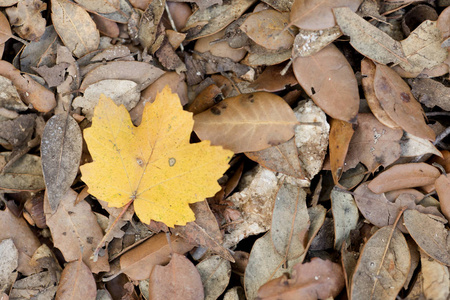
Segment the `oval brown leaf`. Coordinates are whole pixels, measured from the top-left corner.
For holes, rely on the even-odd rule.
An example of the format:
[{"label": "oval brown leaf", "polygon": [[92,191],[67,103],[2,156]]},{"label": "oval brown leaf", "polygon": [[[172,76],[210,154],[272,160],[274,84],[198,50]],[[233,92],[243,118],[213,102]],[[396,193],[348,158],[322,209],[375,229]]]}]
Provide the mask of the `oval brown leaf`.
[{"label": "oval brown leaf", "polygon": [[385,65],[377,64],[375,73],[374,86],[376,96],[384,110],[393,121],[404,130],[413,135],[430,140],[435,140],[435,132],[425,123],[423,110],[419,102],[414,98],[408,85],[395,71]]},{"label": "oval brown leaf", "polygon": [[449,231],[445,228],[444,223],[446,220],[430,215],[421,213],[415,210],[408,210],[404,212],[404,224],[411,236],[420,248],[430,256],[442,263],[448,266],[450,265],[450,242]]},{"label": "oval brown leaf", "polygon": [[298,122],[292,110],[286,102],[280,96],[265,92],[259,92],[250,94],[242,94],[238,96],[226,99],[206,111],[194,116],[194,130],[201,140],[210,140],[212,145],[220,145],[237,153],[241,152],[256,151],[262,150],[289,140],[294,134],[294,129]]},{"label": "oval brown leaf", "polygon": [[81,7],[67,0],[54,0],[51,5],[52,11],[52,21],[55,29],[66,47],[68,47],[76,57],[81,57],[89,52],[97,49],[99,45],[100,37],[99,33],[94,22],[88,13]]},{"label": "oval brown leaf", "polygon": [[283,30],[288,24],[288,13],[282,13],[272,9],[266,9],[249,15],[245,20],[240,27],[241,30],[246,33],[248,37],[261,46],[271,50],[275,50],[290,49],[294,41],[294,38],[288,30]]},{"label": "oval brown leaf", "polygon": [[288,141],[279,145],[275,146],[262,150],[254,152],[246,152],[245,155],[252,160],[257,162],[263,166],[263,167],[273,171],[283,173],[293,177],[301,179],[305,179],[305,176],[300,164],[298,149],[296,146],[294,138],[293,138]]},{"label": "oval brown leaf", "polygon": [[204,294],[202,282],[199,273],[194,265],[184,256],[173,252],[171,262],[166,266],[157,265],[152,272],[149,281],[149,299],[175,299],[198,300],[204,299]]},{"label": "oval brown leaf", "polygon": [[56,210],[60,201],[69,189],[73,182],[77,174],[80,162],[83,144],[81,131],[76,121],[69,115],[63,115],[59,114],[52,117],[47,123],[45,127],[41,142],[41,155],[44,178],[47,190],[47,194],[52,211]]},{"label": "oval brown leaf", "polygon": [[333,118],[353,123],[358,112],[360,100],[356,78],[350,65],[343,54],[332,43],[319,52],[307,57],[298,57],[294,60],[293,65],[294,73],[298,81],[305,91],[322,110]]},{"label": "oval brown leaf", "polygon": [[396,165],[381,173],[370,182],[368,186],[370,190],[377,194],[400,189],[423,186],[433,184],[440,175],[440,173],[438,169],[426,163],[410,163],[408,164],[402,164]]},{"label": "oval brown leaf", "polygon": [[81,259],[77,260],[79,261],[70,262],[66,265],[61,275],[61,277],[56,294],[56,300],[73,299],[95,299],[97,291],[95,280],[90,269],[85,265]]},{"label": "oval brown leaf", "polygon": [[338,7],[348,6],[354,13],[362,2],[359,0],[296,0],[291,7],[290,20],[290,25],[294,25],[303,29],[316,30],[328,28],[336,25],[336,23],[332,9]]},{"label": "oval brown leaf", "polygon": [[404,284],[410,268],[410,254],[408,246],[402,233],[391,225],[380,229],[368,240],[363,249],[357,264],[353,277],[351,292],[352,299],[371,299],[375,300],[394,299]]},{"label": "oval brown leaf", "polygon": [[4,44],[12,35],[11,28],[8,20],[4,14],[2,13],[1,12],[0,21],[0,44]]},{"label": "oval brown leaf", "polygon": [[345,160],[354,131],[350,123],[335,119],[332,119],[329,140],[329,153],[331,169],[332,174],[334,183],[337,184],[343,172]]},{"label": "oval brown leaf", "polygon": [[435,185],[436,191],[438,195],[442,212],[449,221],[450,219],[450,179],[447,175],[443,174],[436,180]]}]

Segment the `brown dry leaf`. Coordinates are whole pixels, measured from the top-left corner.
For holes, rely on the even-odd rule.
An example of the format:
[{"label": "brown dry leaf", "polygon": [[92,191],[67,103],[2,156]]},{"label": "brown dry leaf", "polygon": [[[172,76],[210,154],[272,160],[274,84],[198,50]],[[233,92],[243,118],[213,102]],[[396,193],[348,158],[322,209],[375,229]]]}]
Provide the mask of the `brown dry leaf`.
[{"label": "brown dry leaf", "polygon": [[431,159],[430,163],[436,162],[437,163],[444,167],[446,173],[450,173],[450,151],[446,150],[442,150],[441,153],[440,157],[435,156]]},{"label": "brown dry leaf", "polygon": [[198,39],[195,44],[194,49],[196,51],[203,53],[208,51],[215,56],[229,58],[234,62],[238,62],[242,60],[247,52],[244,48],[233,49],[235,48],[230,47],[228,43],[224,40],[225,30],[221,30],[221,31],[209,36]]},{"label": "brown dry leaf", "polygon": [[200,138],[210,140],[212,145],[220,145],[236,153],[262,150],[289,140],[294,134],[294,129],[298,122],[292,110],[289,106],[282,98],[271,93],[261,92],[249,94],[242,94],[238,96],[226,99],[215,106],[204,112],[194,116],[194,130]]},{"label": "brown dry leaf", "polygon": [[426,20],[421,24],[404,40],[400,42],[408,62],[401,61],[399,65],[407,72],[422,72],[425,68],[430,69],[440,64],[445,61],[448,55],[447,49],[441,47],[442,37],[442,33],[437,27],[435,21]]},{"label": "brown dry leaf", "polygon": [[373,180],[372,180],[368,186],[370,190],[377,194],[399,189],[417,187],[433,184],[440,175],[440,173],[438,169],[426,163],[410,163],[406,164],[402,164],[396,165],[381,173]]},{"label": "brown dry leaf", "polygon": [[335,249],[340,250],[344,241],[350,237],[351,231],[356,229],[358,223],[359,217],[359,212],[354,199],[352,195],[350,194],[333,189],[330,195],[331,200],[333,217],[335,232]]},{"label": "brown dry leaf", "polygon": [[101,65],[93,69],[85,75],[84,79],[79,89],[83,91],[90,85],[105,79],[130,80],[135,82],[139,85],[144,85],[143,88],[152,83],[165,73],[164,71],[150,64],[144,62],[130,61],[113,61]]},{"label": "brown dry leaf", "polygon": [[149,49],[154,44],[157,37],[158,27],[162,16],[165,9],[166,0],[160,0],[156,1],[151,1],[145,10],[141,18],[140,25],[139,23],[138,38],[140,43],[144,48]]},{"label": "brown dry leaf", "polygon": [[40,245],[39,241],[26,222],[23,218],[17,218],[7,207],[2,212],[0,209],[0,241],[8,239],[12,239],[13,242],[18,251],[18,265],[17,270],[23,275],[28,276],[39,271],[40,268],[30,265],[31,258]]},{"label": "brown dry leaf", "polygon": [[449,271],[448,267],[433,259],[426,254],[422,251],[420,251],[420,257],[421,269],[423,277],[423,292],[426,299],[448,299],[449,294],[450,290],[450,282]]},{"label": "brown dry leaf", "polygon": [[294,1],[295,0],[263,0],[261,1],[272,7],[278,11],[285,12],[289,12]]},{"label": "brown dry leaf", "polygon": [[[31,140],[33,132],[35,131],[36,114],[23,114],[13,119],[8,119],[0,122],[0,138],[2,141],[2,145],[7,148],[12,147],[13,151],[27,146],[26,144]],[[8,95],[6,89],[5,94],[6,98]],[[11,160],[14,154],[8,158]]]},{"label": "brown dry leaf", "polygon": [[26,105],[31,104],[33,108],[40,112],[49,112],[56,106],[56,102],[54,93],[35,81],[27,74],[23,74],[17,69],[13,65],[6,61],[0,60],[0,75],[5,77],[12,81],[13,84],[16,88],[22,100]]},{"label": "brown dry leaf", "polygon": [[202,282],[199,273],[196,268],[185,256],[175,253],[174,253],[168,265],[164,266],[156,265],[150,276],[149,285],[149,299],[154,299],[193,300],[200,300],[204,299],[204,294]]},{"label": "brown dry leaf", "polygon": [[306,205],[306,193],[304,189],[298,186],[293,185],[285,181],[282,184],[277,194],[272,217],[271,234],[273,245],[277,253],[288,260],[292,260],[299,257],[304,254],[307,241],[307,234],[310,224],[309,216]]},{"label": "brown dry leaf", "polygon": [[376,66],[370,59],[364,58],[361,62],[362,85],[366,99],[371,110],[375,117],[384,125],[390,128],[395,129],[399,127],[389,116],[384,110],[381,106],[380,102],[377,98],[375,94],[374,83],[375,76]]},{"label": "brown dry leaf", "polygon": [[268,148],[264,150],[253,152],[246,152],[245,155],[252,160],[257,162],[266,168],[275,172],[279,172],[297,178],[301,179],[305,179],[305,176],[303,172],[301,167],[299,158],[298,149],[296,146],[294,138],[293,138],[288,141],[279,145]]},{"label": "brown dry leaf", "polygon": [[354,13],[362,2],[358,0],[295,0],[291,8],[290,19],[290,25],[294,25],[300,28],[310,30],[317,30],[329,28],[335,26],[336,24],[332,9],[338,7],[349,7],[348,9]]},{"label": "brown dry leaf", "polygon": [[0,291],[2,292],[6,291],[10,291],[12,286],[16,280],[18,274],[17,270],[18,264],[18,257],[19,253],[12,239],[8,238],[1,241],[0,244],[0,263],[1,267],[0,272]]},{"label": "brown dry leaf", "polygon": [[342,33],[338,26],[333,26],[333,27],[321,30],[311,30],[299,29],[299,33],[295,37],[292,53],[292,58],[308,56],[320,51],[322,49],[338,38],[342,35]]},{"label": "brown dry leaf", "polygon": [[297,81],[294,75],[292,68],[289,68],[287,72],[283,76],[281,73],[285,66],[280,64],[280,65],[269,66],[265,68],[263,72],[259,75],[257,79],[252,82],[249,86],[257,91],[275,92],[284,90],[288,86],[292,86],[297,84]]},{"label": "brown dry leaf", "polygon": [[253,51],[256,47],[252,46],[248,54],[241,62],[242,63],[252,67],[256,67],[265,65],[267,66],[279,64],[289,59],[290,59],[292,51],[289,49],[281,51],[277,51],[273,52],[269,50],[262,50],[266,48],[261,47],[257,51]]},{"label": "brown dry leaf", "polygon": [[341,7],[333,9],[336,20],[342,32],[346,35],[350,36],[350,44],[359,52],[365,56],[375,61],[383,64],[387,64],[391,62],[395,63],[406,62],[406,58],[403,52],[400,42],[396,41],[387,34],[371,24],[346,7]]},{"label": "brown dry leaf", "polygon": [[0,96],[0,107],[17,112],[24,111],[28,109],[26,105],[21,100],[17,90],[9,79],[0,75],[0,89],[4,92]]},{"label": "brown dry leaf", "polygon": [[96,283],[91,271],[87,265],[80,259],[76,260],[78,261],[69,262],[65,267],[61,275],[60,282],[57,291],[55,300],[76,299],[95,299],[97,292]]},{"label": "brown dry leaf", "polygon": [[450,178],[445,174],[441,174],[435,182],[435,186],[437,194],[438,194],[440,205],[441,210],[445,217],[450,221]]},{"label": "brown dry leaf", "polygon": [[232,1],[219,5],[211,6],[203,10],[198,10],[191,15],[186,23],[185,28],[180,31],[187,32],[186,40],[189,41],[213,34],[218,32],[237,19],[252,5],[257,1],[255,0],[230,0]]},{"label": "brown dry leaf", "polygon": [[428,154],[433,154],[442,157],[442,153],[428,140],[420,138],[405,132],[400,143],[402,148],[401,155],[403,157],[414,157],[423,155]]},{"label": "brown dry leaf", "polygon": [[129,276],[133,280],[143,280],[148,278],[152,272],[153,268],[157,265],[162,265],[167,264],[170,260],[171,255],[175,253],[184,254],[191,250],[195,246],[187,243],[182,237],[170,236],[171,244],[168,244],[166,233],[161,233],[154,236],[126,253],[120,257],[120,265],[121,269],[119,273],[114,276],[124,273]]},{"label": "brown dry leaf", "polygon": [[411,92],[418,101],[426,106],[430,108],[437,106],[441,108],[446,111],[450,111],[450,88],[439,82],[435,80],[428,78],[416,78],[410,79],[408,81],[412,88]]},{"label": "brown dry leaf", "polygon": [[120,10],[120,1],[118,0],[102,0],[98,1],[82,0],[77,0],[75,1],[87,10],[99,13],[107,14],[109,13],[113,13],[119,10]]},{"label": "brown dry leaf", "polygon": [[5,10],[10,20],[11,25],[15,26],[14,30],[21,37],[28,40],[37,41],[44,33],[46,24],[46,20],[42,17],[41,12],[47,9],[47,4],[39,0],[21,0],[17,3],[17,7],[10,7]]},{"label": "brown dry leaf", "polygon": [[184,226],[176,226],[172,233],[179,235],[189,243],[195,245],[195,244],[205,248],[209,248],[213,252],[219,255],[225,259],[234,262],[233,258],[229,251],[222,246],[223,238],[216,218],[209,207],[208,203],[204,200],[190,205],[195,215],[195,222],[189,222]]},{"label": "brown dry leaf", "polygon": [[403,286],[410,268],[410,255],[408,246],[402,233],[391,225],[379,229],[366,243],[359,258],[353,277],[351,291],[351,295],[352,299],[395,299],[398,293]]},{"label": "brown dry leaf", "polygon": [[344,280],[344,274],[340,265],[329,260],[324,260],[315,256],[309,263],[298,263],[293,267],[292,276],[289,278],[285,275],[270,281],[263,285],[258,291],[258,299],[265,300],[286,299],[300,299],[304,300],[327,299],[337,297],[345,285]]},{"label": "brown dry leaf", "polygon": [[440,14],[437,21],[437,27],[440,29],[442,36],[443,39],[448,39],[446,38],[450,37],[450,26],[449,28],[450,22],[450,8],[448,7],[444,9]]},{"label": "brown dry leaf", "polygon": [[331,169],[332,174],[334,183],[337,184],[343,172],[345,160],[354,131],[352,124],[336,119],[332,119],[330,126],[331,126],[329,140],[329,153]]},{"label": "brown dry leaf", "polygon": [[230,262],[218,256],[212,256],[202,261],[195,266],[200,274],[200,276],[203,284],[203,288],[205,293],[205,299],[209,300],[213,300],[218,299],[221,294],[223,293],[230,282],[231,272],[231,266]]},{"label": "brown dry leaf", "polygon": [[45,127],[41,142],[41,151],[42,167],[47,190],[46,190],[52,212],[56,210],[62,198],[70,188],[77,174],[80,163],[83,140],[80,128],[75,120],[69,115],[63,115],[59,114],[52,117],[47,123]]},{"label": "brown dry leaf", "polygon": [[100,33],[106,36],[113,38],[118,38],[118,37],[120,33],[119,27],[117,23],[113,21],[96,14],[93,14],[92,16],[94,23],[95,21],[96,26]]},{"label": "brown dry leaf", "polygon": [[400,140],[403,134],[402,129],[392,129],[383,125],[370,113],[362,113],[358,115],[358,126],[354,133],[347,152],[346,163],[344,167],[344,171],[354,167],[361,161],[368,169],[372,173],[376,171],[379,166],[387,166],[393,163],[399,158],[401,153]]},{"label": "brown dry leaf", "polygon": [[289,15],[286,13],[282,13],[271,9],[268,9],[254,13],[251,13],[239,28],[252,40],[259,45],[271,50],[276,50],[278,51],[291,48],[294,41],[294,37],[289,31],[283,29],[288,25]]},{"label": "brown dry leaf", "polygon": [[450,265],[450,244],[449,231],[445,227],[446,220],[435,216],[421,213],[415,210],[408,210],[404,212],[403,220],[404,218],[404,224],[412,238],[423,251],[434,259],[448,266]]},{"label": "brown dry leaf", "polygon": [[49,87],[54,87],[58,86],[62,83],[63,83],[65,79],[66,69],[71,65],[68,63],[60,63],[52,67],[49,67],[45,65],[38,67],[31,67],[34,71],[40,75],[46,82]]},{"label": "brown dry leaf", "polygon": [[52,234],[54,244],[62,253],[67,262],[75,261],[82,257],[83,261],[90,269],[94,273],[109,271],[108,256],[106,252],[104,256],[99,257],[98,261],[94,262],[91,257],[96,247],[103,237],[103,233],[94,214],[91,210],[90,206],[85,200],[75,204],[77,193],[70,189],[63,197],[56,212],[52,214],[48,201],[44,201],[44,211],[46,215],[47,222]]},{"label": "brown dry leaf", "polygon": [[3,13],[1,13],[0,20],[0,44],[4,44],[12,35],[12,33],[9,21]]},{"label": "brown dry leaf", "polygon": [[359,106],[360,101],[357,83],[355,76],[351,67],[344,55],[332,43],[319,52],[307,57],[298,57],[294,59],[293,66],[294,73],[298,81],[305,91],[321,109],[331,117],[348,122],[354,122]]},{"label": "brown dry leaf", "polygon": [[[42,173],[41,158],[37,156],[29,154],[26,154],[5,168],[0,175],[0,190],[19,191],[31,191],[36,192],[45,188],[44,177],[43,179]],[[1,161],[7,162],[12,153],[10,152],[0,152],[0,169],[4,166]]]},{"label": "brown dry leaf", "polygon": [[410,88],[404,80],[393,70],[385,65],[377,64],[375,75],[374,84],[375,93],[377,98],[380,102],[382,107],[393,121],[404,130],[412,134],[425,139],[431,140],[435,140],[435,133],[425,122],[422,108],[419,102],[414,97],[411,92]]},{"label": "brown dry leaf", "polygon": [[94,22],[88,13],[81,7],[67,0],[54,0],[51,5],[52,11],[52,21],[55,29],[66,47],[68,47],[74,55],[78,58],[98,48],[100,39],[99,33]]}]

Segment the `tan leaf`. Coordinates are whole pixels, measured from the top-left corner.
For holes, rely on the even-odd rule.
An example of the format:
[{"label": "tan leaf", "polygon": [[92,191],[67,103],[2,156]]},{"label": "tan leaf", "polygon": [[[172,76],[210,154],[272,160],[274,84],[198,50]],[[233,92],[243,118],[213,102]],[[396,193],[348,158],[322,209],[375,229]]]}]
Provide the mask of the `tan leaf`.
[{"label": "tan leaf", "polygon": [[343,172],[345,160],[354,131],[352,124],[336,119],[331,119],[331,125],[329,141],[329,153],[331,169],[332,174],[334,183],[337,184]]},{"label": "tan leaf", "polygon": [[426,163],[410,163],[408,164],[402,164],[396,165],[383,172],[373,179],[368,186],[370,190],[377,194],[395,190],[405,188],[424,186],[426,185],[433,184],[440,175],[440,173],[438,169]]},{"label": "tan leaf", "polygon": [[411,91],[414,96],[419,102],[430,108],[437,106],[441,108],[446,111],[450,111],[450,88],[439,82],[430,78],[414,78],[407,81],[411,85],[412,89]]},{"label": "tan leaf", "polygon": [[102,0],[98,1],[82,0],[77,0],[74,2],[76,2],[86,9],[94,12],[106,14],[111,13],[113,13],[119,10],[120,10],[120,3],[119,5],[120,0]]},{"label": "tan leaf", "polygon": [[394,299],[402,288],[410,267],[410,255],[408,246],[402,233],[391,225],[379,229],[366,243],[359,258],[353,277],[351,292],[352,299]]},{"label": "tan leaf", "polygon": [[435,133],[425,122],[422,108],[419,102],[414,98],[408,85],[395,71],[385,65],[377,64],[375,75],[374,84],[375,93],[377,98],[380,102],[382,107],[388,115],[396,124],[409,133],[425,139],[434,140],[435,138]]},{"label": "tan leaf", "polygon": [[80,57],[98,48],[100,39],[99,33],[94,22],[86,11],[79,6],[67,0],[54,0],[51,5],[52,11],[52,19],[55,29],[66,47],[68,47],[76,57]]},{"label": "tan leaf", "polygon": [[46,20],[42,17],[41,12],[47,9],[47,4],[39,0],[20,0],[17,5],[17,7],[10,7],[5,10],[9,18],[11,23],[14,27],[14,31],[18,33],[20,37],[28,40],[37,41],[44,33],[46,24]]},{"label": "tan leaf", "polygon": [[344,34],[350,36],[350,44],[359,52],[365,56],[379,63],[386,64],[391,62],[398,63],[402,61],[406,62],[406,58],[403,52],[400,42],[396,41],[388,35],[368,22],[346,7],[341,7],[333,9],[336,20],[337,23]]},{"label": "tan leaf", "polygon": [[288,86],[292,86],[297,84],[297,81],[294,75],[292,68],[289,68],[287,72],[282,75],[281,73],[285,66],[281,64],[279,65],[269,66],[265,68],[263,72],[259,75],[257,79],[248,86],[258,91],[275,92],[284,90]]},{"label": "tan leaf", "polygon": [[174,253],[168,265],[164,266],[156,265],[150,276],[149,285],[149,299],[170,299],[179,300],[183,299],[190,300],[200,300],[204,299],[204,294],[202,282],[199,273],[194,265],[185,256],[175,253]]},{"label": "tan leaf", "polygon": [[2,13],[0,17],[0,44],[4,44],[12,35],[12,33],[9,21],[8,20],[4,14]]},{"label": "tan leaf", "polygon": [[68,263],[65,267],[61,275],[60,281],[56,295],[56,300],[71,299],[93,299],[96,297],[97,291],[95,280],[91,272],[91,271],[81,259]]},{"label": "tan leaf", "polygon": [[437,192],[439,198],[440,206],[442,212],[449,221],[450,219],[450,179],[447,175],[443,174],[438,177],[438,178],[435,183],[436,192]]},{"label": "tan leaf", "polygon": [[423,288],[424,296],[428,299],[448,299],[449,294],[450,290],[450,285],[449,270],[447,266],[443,265],[438,261],[434,260],[421,250],[420,255],[421,270],[423,275]]},{"label": "tan leaf", "polygon": [[[44,179],[42,175],[42,169],[41,158],[37,156],[29,154],[26,154],[5,168],[0,176],[0,190],[19,191],[36,191],[43,190],[45,187]],[[11,156],[11,152],[0,152],[0,166],[3,170],[3,165],[1,161],[7,162],[8,158]]]},{"label": "tan leaf", "polygon": [[354,199],[352,195],[350,194],[333,189],[330,196],[331,200],[333,217],[335,232],[335,249],[340,250],[344,241],[348,239],[350,236],[351,231],[356,229],[358,223],[359,217],[359,212]]},{"label": "tan leaf", "polygon": [[307,57],[296,57],[293,63],[294,73],[298,81],[305,91],[321,109],[331,117],[348,122],[354,122],[359,106],[360,101],[356,78],[350,65],[343,54],[332,43],[319,52]]},{"label": "tan leaf", "polygon": [[157,34],[159,24],[161,20],[162,15],[165,9],[165,5],[166,1],[164,0],[157,1],[151,1],[148,6],[145,10],[142,16],[141,20],[139,24],[138,37],[140,43],[144,48],[149,49],[155,42]]},{"label": "tan leaf", "polygon": [[215,106],[204,112],[194,116],[194,130],[202,140],[210,140],[212,145],[220,145],[237,153],[241,152],[258,151],[284,142],[290,139],[294,134],[294,128],[298,123],[296,118],[292,110],[286,102],[280,97],[270,93],[262,92],[248,94],[242,94],[238,96],[226,99]]},{"label": "tan leaf", "polygon": [[230,281],[231,271],[231,266],[230,262],[218,256],[211,256],[197,264],[197,269],[200,275],[205,293],[205,299],[216,299],[224,292]]},{"label": "tan leaf", "polygon": [[341,36],[342,32],[338,26],[334,26],[323,30],[311,30],[299,29],[299,33],[295,37],[292,53],[292,58],[296,58],[298,56],[308,56],[320,51],[322,49]]}]

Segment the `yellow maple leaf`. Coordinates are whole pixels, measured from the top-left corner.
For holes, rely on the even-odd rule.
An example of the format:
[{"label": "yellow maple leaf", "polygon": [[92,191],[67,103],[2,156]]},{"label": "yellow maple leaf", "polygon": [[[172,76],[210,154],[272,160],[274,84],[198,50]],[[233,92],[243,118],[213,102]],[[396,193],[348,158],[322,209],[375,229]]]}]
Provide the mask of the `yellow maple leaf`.
[{"label": "yellow maple leaf", "polygon": [[184,111],[177,96],[167,86],[156,97],[154,103],[145,105],[141,126],[135,127],[132,123],[128,112],[123,105],[119,107],[110,99],[102,95],[95,109],[91,127],[84,131],[84,136],[94,162],[81,166],[82,180],[88,185],[89,193],[102,200],[107,201],[109,206],[121,207],[133,200],[135,211],[142,222],[148,223],[152,220],[163,222],[168,226],[183,225],[196,219],[188,204],[197,202],[213,195],[221,189],[217,181],[228,168],[228,162],[234,153],[219,146],[211,146],[209,140],[194,144],[188,143],[194,122],[191,113]]}]

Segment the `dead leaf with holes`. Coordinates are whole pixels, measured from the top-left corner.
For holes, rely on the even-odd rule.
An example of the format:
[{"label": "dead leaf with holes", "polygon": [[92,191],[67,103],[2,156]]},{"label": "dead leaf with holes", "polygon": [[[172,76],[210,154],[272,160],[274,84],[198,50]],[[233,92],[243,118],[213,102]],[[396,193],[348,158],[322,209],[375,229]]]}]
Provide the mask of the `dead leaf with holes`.
[{"label": "dead leaf with holes", "polygon": [[193,144],[189,143],[193,122],[191,114],[183,111],[179,98],[166,87],[156,98],[153,103],[145,107],[141,125],[135,128],[124,106],[117,107],[113,101],[103,96],[94,111],[93,123],[92,127],[84,131],[84,136],[94,162],[81,166],[82,180],[88,185],[90,193],[98,198],[108,202],[111,207],[123,207],[132,201],[137,215],[141,221],[148,224],[152,220],[162,222],[168,226],[183,225],[196,219],[188,204],[198,202],[214,195],[221,188],[217,182],[228,167],[228,163],[233,153],[220,147],[211,146],[209,141]]}]

